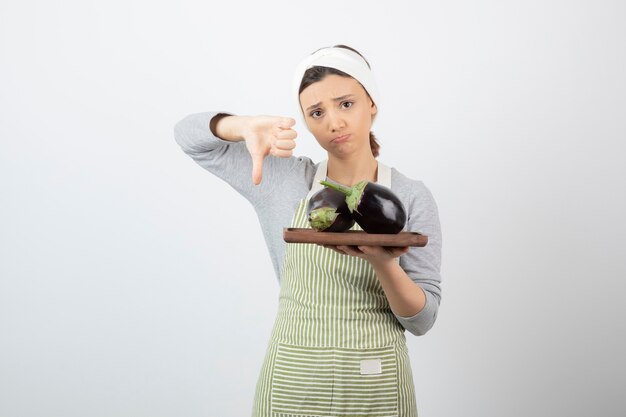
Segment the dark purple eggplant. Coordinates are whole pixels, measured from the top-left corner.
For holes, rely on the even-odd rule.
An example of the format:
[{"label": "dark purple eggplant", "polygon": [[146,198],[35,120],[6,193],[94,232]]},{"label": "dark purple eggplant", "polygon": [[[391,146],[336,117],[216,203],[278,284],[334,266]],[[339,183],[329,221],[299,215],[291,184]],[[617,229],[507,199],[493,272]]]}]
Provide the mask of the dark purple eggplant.
[{"label": "dark purple eggplant", "polygon": [[321,184],[334,190],[339,191],[345,195],[345,201],[352,216],[365,232],[375,234],[396,234],[403,230],[407,217],[405,208],[399,198],[387,187],[364,180],[351,187],[347,187],[321,180]]},{"label": "dark purple eggplant", "polygon": [[308,203],[307,209],[308,219],[312,228],[318,231],[331,232],[342,232],[348,230],[354,225],[355,221],[348,209],[344,194],[330,188],[324,188],[313,194]]}]

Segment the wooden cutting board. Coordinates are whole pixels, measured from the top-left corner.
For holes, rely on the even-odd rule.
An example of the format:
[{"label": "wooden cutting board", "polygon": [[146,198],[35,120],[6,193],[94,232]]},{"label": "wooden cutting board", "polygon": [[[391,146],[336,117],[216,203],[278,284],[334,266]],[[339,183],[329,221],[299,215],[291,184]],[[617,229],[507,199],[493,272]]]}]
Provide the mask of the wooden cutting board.
[{"label": "wooden cutting board", "polygon": [[344,232],[319,232],[309,228],[284,228],[283,235],[284,240],[289,243],[311,243],[333,245],[350,245],[398,247],[407,246],[422,247],[426,245],[428,240],[427,236],[414,232],[401,232],[397,234],[369,234],[363,231],[357,231],[353,230]]}]

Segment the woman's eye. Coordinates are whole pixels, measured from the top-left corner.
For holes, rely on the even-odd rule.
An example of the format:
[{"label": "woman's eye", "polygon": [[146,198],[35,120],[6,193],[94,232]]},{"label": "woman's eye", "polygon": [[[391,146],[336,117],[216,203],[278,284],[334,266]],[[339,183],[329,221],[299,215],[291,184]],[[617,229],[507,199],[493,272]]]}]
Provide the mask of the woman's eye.
[{"label": "woman's eye", "polygon": [[318,118],[320,116],[317,114],[322,113],[318,110],[313,112],[309,115],[314,118]]},{"label": "woman's eye", "polygon": [[[347,101],[345,102],[343,102],[342,105],[344,108],[350,108],[352,106],[353,102]],[[349,105],[348,106],[344,106],[345,105]]]}]

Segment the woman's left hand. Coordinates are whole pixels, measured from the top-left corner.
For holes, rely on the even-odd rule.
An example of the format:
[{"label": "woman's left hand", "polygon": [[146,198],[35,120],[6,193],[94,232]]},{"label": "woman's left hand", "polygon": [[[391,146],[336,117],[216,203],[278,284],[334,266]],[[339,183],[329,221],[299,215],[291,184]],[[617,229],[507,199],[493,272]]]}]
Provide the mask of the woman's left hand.
[{"label": "woman's left hand", "polygon": [[339,253],[354,256],[367,260],[373,265],[383,264],[393,260],[393,259],[406,253],[410,249],[407,247],[394,247],[372,246],[360,246],[328,245],[322,245],[325,247],[334,250]]}]

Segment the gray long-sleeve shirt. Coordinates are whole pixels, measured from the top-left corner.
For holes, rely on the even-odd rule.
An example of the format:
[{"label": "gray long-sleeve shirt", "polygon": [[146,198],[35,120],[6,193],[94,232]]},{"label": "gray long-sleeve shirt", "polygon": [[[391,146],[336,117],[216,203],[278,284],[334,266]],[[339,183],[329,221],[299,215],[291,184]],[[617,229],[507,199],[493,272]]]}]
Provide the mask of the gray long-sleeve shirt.
[{"label": "gray long-sleeve shirt", "polygon": [[[282,237],[283,228],[289,226],[293,215],[300,201],[305,198],[311,187],[317,166],[307,157],[280,158],[271,156],[266,157],[263,166],[263,181],[256,187],[251,180],[252,161],[244,142],[232,142],[223,140],[213,134],[209,127],[210,120],[220,112],[203,112],[189,115],[178,122],[174,129],[176,141],[183,151],[202,167],[225,181],[248,200],[256,210],[279,283],[280,273],[286,245]],[[400,257],[400,265],[410,278],[425,291],[426,298],[425,307],[413,317],[404,317],[394,314],[403,327],[415,335],[421,335],[427,332],[435,322],[441,297],[440,277],[441,251],[441,233],[437,206],[431,193],[422,182],[410,179],[392,168],[391,173],[391,188],[401,200],[407,210],[407,222],[405,230],[419,232],[428,236],[428,244],[424,247],[413,247],[405,254]]]}]

